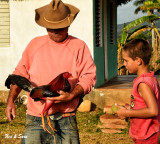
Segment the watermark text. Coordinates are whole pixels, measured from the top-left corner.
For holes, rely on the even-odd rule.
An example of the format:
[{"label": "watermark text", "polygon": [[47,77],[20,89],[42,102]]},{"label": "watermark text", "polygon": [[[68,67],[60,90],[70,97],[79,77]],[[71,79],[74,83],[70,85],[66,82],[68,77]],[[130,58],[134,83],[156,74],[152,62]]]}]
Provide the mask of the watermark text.
[{"label": "watermark text", "polygon": [[5,138],[9,139],[10,138],[27,138],[27,136],[23,136],[23,134],[17,134],[11,135],[9,134],[5,134]]}]

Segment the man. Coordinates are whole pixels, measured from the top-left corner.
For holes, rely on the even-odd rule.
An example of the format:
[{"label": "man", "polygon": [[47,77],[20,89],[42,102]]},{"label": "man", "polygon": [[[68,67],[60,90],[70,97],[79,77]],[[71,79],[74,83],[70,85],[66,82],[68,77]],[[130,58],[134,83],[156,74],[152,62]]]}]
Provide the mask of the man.
[{"label": "man", "polygon": [[[47,29],[48,35],[37,37],[32,40],[28,45],[24,51],[21,59],[18,64],[13,73],[25,77],[31,81],[33,86],[39,86],[47,84],[54,78],[61,73],[66,71],[71,73],[73,77],[72,81],[70,81],[72,89],[70,93],[59,91],[60,96],[58,97],[50,98],[50,100],[54,100],[54,104],[50,109],[48,113],[53,123],[54,127],[57,131],[55,134],[56,143],[59,144],[71,144],[69,143],[78,144],[79,142],[79,137],[77,127],[75,112],[82,96],[90,92],[95,84],[96,82],[96,68],[87,45],[83,41],[76,38],[72,36],[68,35],[68,29],[78,13],[79,9],[71,5],[63,3],[61,0],[53,0],[51,3],[36,10],[35,20],[37,24]],[[40,126],[42,122],[40,113],[44,107],[44,101],[34,101],[28,94],[27,110],[26,121],[23,143],[27,144],[54,143],[53,136],[45,131],[44,131],[42,127]],[[6,116],[10,121],[15,118],[15,106],[14,102],[21,90],[17,85],[12,85],[10,91],[7,104],[6,111]],[[67,118],[62,116],[67,113]],[[45,122],[47,121],[45,118]]]}]

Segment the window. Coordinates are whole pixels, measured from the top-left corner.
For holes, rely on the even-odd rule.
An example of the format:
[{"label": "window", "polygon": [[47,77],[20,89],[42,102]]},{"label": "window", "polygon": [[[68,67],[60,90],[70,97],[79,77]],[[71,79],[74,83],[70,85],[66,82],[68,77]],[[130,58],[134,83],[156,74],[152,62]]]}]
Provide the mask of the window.
[{"label": "window", "polygon": [[10,46],[10,19],[9,4],[9,0],[0,0],[0,47],[6,47]]}]

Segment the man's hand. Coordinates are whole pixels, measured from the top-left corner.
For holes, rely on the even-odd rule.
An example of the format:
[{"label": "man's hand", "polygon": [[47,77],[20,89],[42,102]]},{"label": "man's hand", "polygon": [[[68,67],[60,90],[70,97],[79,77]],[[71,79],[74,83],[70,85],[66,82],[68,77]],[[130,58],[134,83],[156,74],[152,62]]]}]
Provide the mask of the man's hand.
[{"label": "man's hand", "polygon": [[50,100],[54,101],[54,103],[68,102],[69,101],[73,100],[75,98],[84,94],[84,91],[82,87],[83,86],[77,85],[76,86],[72,92],[70,93],[59,90],[61,91],[57,92],[61,95],[57,97],[48,97],[45,99]]},{"label": "man's hand", "polygon": [[14,103],[18,95],[21,91],[21,87],[20,89],[17,85],[11,85],[11,86],[7,102],[7,105],[5,111],[6,115],[10,122],[11,121],[14,119],[15,119],[16,116],[15,111],[15,104]]},{"label": "man's hand", "polygon": [[14,102],[9,102],[8,101],[7,106],[5,110],[6,115],[8,119],[10,122],[14,119],[15,119],[16,115],[15,110],[15,106]]},{"label": "man's hand", "polygon": [[57,97],[51,97],[53,98],[49,97],[45,98],[48,100],[53,100],[55,104],[56,103],[67,102],[72,100],[74,96],[73,94],[67,92],[61,91],[57,92],[61,95]]}]

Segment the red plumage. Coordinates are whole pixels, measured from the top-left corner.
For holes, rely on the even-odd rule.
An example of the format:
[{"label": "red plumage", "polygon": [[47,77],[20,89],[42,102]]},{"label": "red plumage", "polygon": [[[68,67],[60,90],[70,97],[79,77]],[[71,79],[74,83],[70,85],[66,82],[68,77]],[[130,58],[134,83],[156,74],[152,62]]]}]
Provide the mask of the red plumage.
[{"label": "red plumage", "polygon": [[45,105],[43,110],[41,114],[42,118],[42,125],[44,130],[50,132],[46,129],[44,121],[44,115],[46,114],[47,116],[48,124],[54,132],[54,130],[55,130],[52,125],[49,119],[48,112],[48,111],[51,107],[53,105],[54,101],[48,100],[47,101],[46,97],[54,97],[59,96],[59,95],[58,91],[63,90],[61,91],[68,92],[69,92],[71,88],[71,87],[68,81],[68,78],[72,77],[71,73],[65,72],[59,75],[48,84],[46,85],[41,86],[34,88],[32,88],[31,83],[29,80],[21,76],[17,75],[9,75],[5,83],[5,86],[7,86],[7,88],[10,88],[10,84],[15,84],[21,88],[29,92],[30,92],[30,97],[34,99],[35,101],[40,100],[45,100]]},{"label": "red plumage", "polygon": [[44,115],[46,114],[47,116],[48,124],[54,132],[54,130],[55,130],[52,125],[49,119],[48,115],[48,111],[51,107],[53,105],[54,101],[48,100],[47,101],[46,97],[50,97],[59,96],[59,93],[56,93],[61,90],[67,92],[69,92],[71,87],[70,86],[69,81],[68,83],[68,78],[72,76],[70,73],[66,72],[64,73],[63,73],[59,75],[54,79],[47,85],[42,86],[35,88],[31,91],[30,96],[35,99],[41,99],[45,100],[45,105],[43,110],[41,114],[42,118],[42,125],[44,130],[50,132],[46,129],[44,121]]}]

